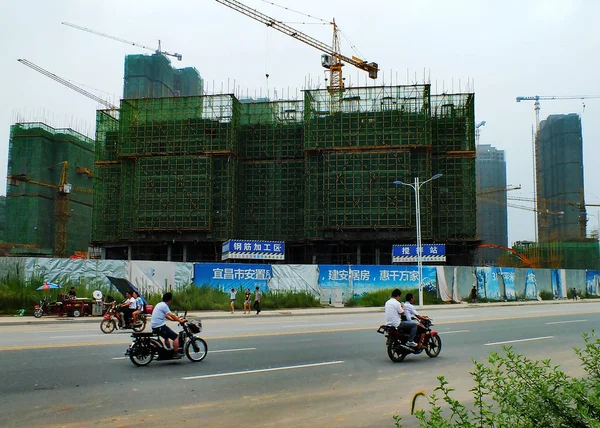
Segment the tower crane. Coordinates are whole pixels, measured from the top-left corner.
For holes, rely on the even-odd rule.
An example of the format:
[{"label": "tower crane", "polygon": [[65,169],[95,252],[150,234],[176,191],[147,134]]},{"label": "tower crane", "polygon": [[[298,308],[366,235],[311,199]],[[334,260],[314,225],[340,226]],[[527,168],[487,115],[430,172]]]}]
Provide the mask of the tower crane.
[{"label": "tower crane", "polygon": [[[538,175],[536,159],[537,141],[537,136],[540,126],[540,100],[544,101],[549,100],[562,100],[589,99],[600,98],[600,96],[586,95],[547,96],[542,96],[536,95],[534,96],[520,96],[516,97],[516,102],[527,101],[534,101],[535,123],[535,129],[532,136],[533,168],[533,184],[534,198],[537,198],[537,184],[538,180],[537,173]],[[538,238],[538,221],[539,223],[538,215],[546,215],[543,209],[537,212],[539,213],[535,217],[535,228],[536,242]],[[537,207],[537,201],[534,200],[534,203]]]},{"label": "tower crane", "polygon": [[18,59],[19,62],[46,76],[67,87],[83,95],[112,110],[118,109],[118,107],[99,97],[87,91],[60,77],[25,59]]},{"label": "tower crane", "polygon": [[477,192],[477,197],[488,195],[493,193],[497,193],[511,191],[518,190],[522,189],[520,184],[518,185],[509,185],[505,186],[495,187],[484,188]]},{"label": "tower crane", "polygon": [[480,135],[481,130],[480,129],[481,127],[486,125],[486,121],[482,121],[475,125],[476,146],[478,146],[479,145]]},{"label": "tower crane", "polygon": [[342,68],[345,62],[350,64],[364,71],[366,71],[371,79],[376,79],[379,70],[377,62],[369,62],[353,56],[349,57],[342,55],[340,51],[338,29],[334,18],[331,23],[333,27],[333,41],[331,46],[313,38],[283,23],[256,10],[251,8],[236,0],[215,0],[218,2],[236,11],[300,41],[322,52],[321,61],[322,66],[330,71],[330,81],[329,90],[342,90],[344,86],[342,75]]},{"label": "tower crane", "polygon": [[162,50],[161,45],[161,40],[158,40],[158,49],[156,49],[134,42],[118,37],[114,36],[95,30],[89,28],[66,22],[61,22],[61,24],[77,29],[84,31],[107,38],[138,47],[155,52],[157,54],[174,57],[181,61],[182,59],[182,55],[178,53],[171,53]]},{"label": "tower crane", "polygon": [[[31,179],[25,174],[11,175],[7,177],[8,184],[14,186],[18,186],[20,182],[27,183],[56,190],[56,196],[54,210],[55,229],[54,238],[54,250],[55,256],[62,258],[66,257],[67,245],[67,225],[70,214],[69,204],[71,192],[77,192],[91,194],[93,189],[82,187],[74,186],[68,182],[68,162],[66,160],[58,164],[62,164],[62,169],[58,185],[38,181]],[[89,178],[93,178],[93,173],[86,168],[78,167],[76,169],[77,174],[86,174]],[[80,203],[87,205],[85,202],[77,201]]]}]

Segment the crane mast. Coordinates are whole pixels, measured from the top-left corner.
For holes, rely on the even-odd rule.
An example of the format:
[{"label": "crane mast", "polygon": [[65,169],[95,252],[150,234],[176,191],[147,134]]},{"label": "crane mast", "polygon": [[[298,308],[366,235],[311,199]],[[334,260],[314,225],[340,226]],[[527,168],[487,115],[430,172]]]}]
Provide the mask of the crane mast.
[{"label": "crane mast", "polygon": [[110,109],[118,109],[118,107],[99,97],[83,89],[60,77],[25,59],[18,59],[19,62],[46,76],[59,83],[85,96]]},{"label": "crane mast", "polygon": [[286,24],[256,10],[251,8],[236,0],[216,0],[217,2],[289,36],[294,38],[324,53],[321,58],[322,67],[329,69],[330,75],[329,90],[340,90],[344,88],[344,84],[342,74],[342,68],[345,62],[369,73],[370,79],[376,79],[379,69],[377,63],[366,61],[356,57],[347,57],[340,53],[338,29],[334,19],[332,22],[333,28],[333,40],[331,46],[324,43]]}]

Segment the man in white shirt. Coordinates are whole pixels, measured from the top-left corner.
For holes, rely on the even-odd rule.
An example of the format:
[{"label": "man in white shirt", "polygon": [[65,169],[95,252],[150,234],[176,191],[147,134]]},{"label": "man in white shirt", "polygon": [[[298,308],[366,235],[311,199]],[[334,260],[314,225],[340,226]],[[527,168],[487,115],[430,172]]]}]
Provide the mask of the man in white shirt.
[{"label": "man in white shirt", "polygon": [[417,324],[411,321],[403,321],[402,318],[404,316],[405,312],[400,302],[401,296],[401,291],[398,289],[394,289],[390,299],[385,304],[385,311],[386,325],[395,327],[395,328],[399,329],[403,327],[410,327],[409,339],[406,345],[413,347],[418,345],[413,341],[417,330]]},{"label": "man in white shirt", "polygon": [[121,324],[122,328],[126,328],[130,326],[129,325],[130,319],[137,306],[136,300],[133,297],[131,291],[126,291],[126,300],[120,305],[123,313],[121,319]]},{"label": "man in white shirt", "polygon": [[[407,320],[411,321],[415,318],[421,321],[426,320],[427,318],[419,315],[417,311],[413,306],[414,302],[414,296],[411,292],[406,295],[406,301],[403,306],[404,310]],[[418,328],[420,334],[424,326],[418,324],[419,330]]]},{"label": "man in white shirt", "polygon": [[165,339],[165,344],[169,349],[170,345],[169,340],[173,340],[173,350],[176,352],[182,353],[184,348],[178,349],[180,344],[179,343],[178,335],[166,325],[166,319],[182,323],[186,322],[186,320],[172,313],[169,307],[172,301],[172,293],[168,292],[163,295],[162,302],[159,303],[154,307],[151,318],[151,326],[153,333],[157,334]]}]

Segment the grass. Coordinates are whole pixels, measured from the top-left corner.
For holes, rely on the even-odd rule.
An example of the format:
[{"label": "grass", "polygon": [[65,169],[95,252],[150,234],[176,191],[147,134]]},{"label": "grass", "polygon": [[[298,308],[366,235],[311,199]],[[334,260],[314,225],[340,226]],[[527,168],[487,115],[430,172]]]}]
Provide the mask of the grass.
[{"label": "grass", "polygon": [[[345,304],[346,307],[380,307],[384,306],[386,301],[390,298],[393,289],[384,289],[366,293],[360,296],[355,296],[349,299]],[[424,290],[423,293],[424,304],[428,305],[445,303],[435,294]],[[418,304],[418,289],[410,289],[408,290],[402,290],[402,296],[406,296],[406,294],[411,293],[415,296],[415,300]]]}]

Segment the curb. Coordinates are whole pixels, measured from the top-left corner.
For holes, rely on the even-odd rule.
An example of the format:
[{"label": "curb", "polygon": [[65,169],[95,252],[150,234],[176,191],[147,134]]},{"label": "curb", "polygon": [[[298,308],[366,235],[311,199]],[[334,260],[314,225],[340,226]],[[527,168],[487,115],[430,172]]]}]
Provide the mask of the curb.
[{"label": "curb", "polygon": [[[440,310],[451,309],[475,309],[495,307],[514,307],[571,304],[581,304],[600,303],[600,299],[595,299],[581,300],[575,301],[557,300],[545,301],[509,302],[485,303],[477,303],[473,304],[469,303],[434,305],[427,306],[425,312]],[[262,311],[264,317],[314,316],[325,315],[339,315],[369,313],[383,313],[383,307],[374,307],[370,308],[330,308],[318,309],[314,309],[309,312],[296,312],[296,310],[270,310]],[[14,319],[8,316],[0,317],[0,328],[12,326],[35,325],[46,325],[63,323],[68,324],[77,323],[77,324],[97,322],[101,320],[100,316],[95,317],[67,318],[58,318],[36,319],[31,316],[23,317],[27,319],[15,321],[7,321]],[[191,318],[194,317],[204,320],[221,319],[236,319],[230,313],[218,312],[192,312],[187,315]]]}]

